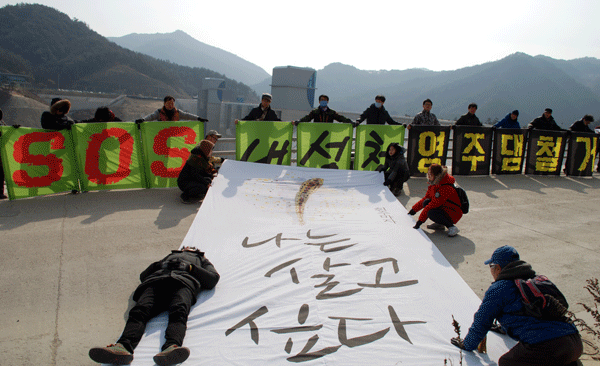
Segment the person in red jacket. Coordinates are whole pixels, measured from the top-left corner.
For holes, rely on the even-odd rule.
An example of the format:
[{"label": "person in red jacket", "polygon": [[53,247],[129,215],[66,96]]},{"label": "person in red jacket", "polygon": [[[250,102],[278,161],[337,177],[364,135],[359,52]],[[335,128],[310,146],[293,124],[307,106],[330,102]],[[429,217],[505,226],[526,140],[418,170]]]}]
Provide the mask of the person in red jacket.
[{"label": "person in red jacket", "polygon": [[408,214],[413,215],[422,210],[414,228],[418,229],[429,217],[434,223],[427,226],[429,229],[442,230],[448,229],[447,235],[451,237],[458,235],[459,230],[455,225],[461,218],[463,214],[461,209],[459,197],[454,186],[455,178],[448,173],[447,167],[436,164],[431,164],[428,170],[427,177],[429,186],[425,196],[412,207]]}]

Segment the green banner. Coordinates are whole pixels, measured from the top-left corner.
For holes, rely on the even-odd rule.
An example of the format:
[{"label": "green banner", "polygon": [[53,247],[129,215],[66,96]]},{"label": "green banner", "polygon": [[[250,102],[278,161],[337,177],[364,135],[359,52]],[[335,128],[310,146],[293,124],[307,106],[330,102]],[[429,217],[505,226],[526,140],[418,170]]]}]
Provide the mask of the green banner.
[{"label": "green banner", "polygon": [[298,138],[297,145],[297,166],[307,167],[337,169],[350,169],[351,159],[351,149],[353,126],[348,123],[299,123],[297,129],[297,134]]},{"label": "green banner", "polygon": [[293,126],[291,122],[243,121],[239,121],[236,125],[236,160],[241,161],[255,162],[282,165],[291,165],[291,150],[293,131]]},{"label": "green banner", "polygon": [[148,122],[140,124],[141,128],[142,141],[145,164],[145,174],[150,188],[177,187],[177,179],[193,147],[199,143],[204,137],[204,123],[197,121],[189,121],[183,122]]},{"label": "green banner", "polygon": [[141,147],[138,128],[134,122],[111,122],[107,123],[87,123],[75,124],[72,129],[80,174],[80,182],[83,191],[131,188],[142,188],[146,187],[142,162]]},{"label": "green banner", "polygon": [[76,170],[75,157],[73,153],[73,140],[71,131],[67,130],[59,131],[52,131],[22,127],[17,129],[11,127],[1,126],[2,135],[0,143],[2,161],[5,172],[5,178],[7,185],[8,195],[11,200],[21,198],[44,195],[79,189],[77,180],[78,176]]},{"label": "green banner", "polygon": [[354,163],[354,170],[361,170],[374,171],[380,164],[384,164],[386,151],[389,144],[394,142],[402,146],[404,145],[405,126],[395,125],[359,125],[356,129],[355,156]]}]

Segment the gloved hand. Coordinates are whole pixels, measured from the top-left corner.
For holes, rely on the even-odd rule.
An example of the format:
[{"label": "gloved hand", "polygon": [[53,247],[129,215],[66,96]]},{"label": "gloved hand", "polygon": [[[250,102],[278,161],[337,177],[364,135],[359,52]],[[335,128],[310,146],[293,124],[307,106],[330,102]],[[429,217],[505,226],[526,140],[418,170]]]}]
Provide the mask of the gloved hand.
[{"label": "gloved hand", "polygon": [[208,122],[210,120],[200,117],[198,117],[198,121],[204,122]]},{"label": "gloved hand", "polygon": [[375,170],[381,173],[381,171],[382,173],[384,169],[383,165],[380,164]]},{"label": "gloved hand", "polygon": [[135,122],[137,124],[141,124],[143,121],[144,123],[144,119],[136,119]]},{"label": "gloved hand", "polygon": [[221,163],[222,163],[228,158],[221,158]]},{"label": "gloved hand", "polygon": [[423,223],[424,222],[419,221],[418,220],[413,228],[415,229],[419,229],[420,227]]},{"label": "gloved hand", "polygon": [[390,184],[390,182],[386,180],[387,181],[384,181],[383,185],[385,186],[389,186]]},{"label": "gloved hand", "polygon": [[360,122],[356,121],[357,122],[353,122],[352,124],[355,129],[359,124],[360,126]]},{"label": "gloved hand", "polygon": [[490,329],[492,331],[501,334],[507,334],[498,323],[494,323]]},{"label": "gloved hand", "polygon": [[492,131],[494,131],[498,128],[495,126],[493,126],[491,127]]},{"label": "gloved hand", "polygon": [[465,349],[464,344],[462,339],[458,337],[455,337],[451,339],[451,344],[459,348],[464,350]]},{"label": "gloved hand", "polygon": [[407,214],[412,216],[416,214],[416,211],[412,209],[408,212],[409,213]]},{"label": "gloved hand", "polygon": [[22,126],[19,124],[13,124],[12,127],[16,129],[17,129]]},{"label": "gloved hand", "polygon": [[293,126],[297,126],[298,125],[298,121],[293,121],[291,122]]}]

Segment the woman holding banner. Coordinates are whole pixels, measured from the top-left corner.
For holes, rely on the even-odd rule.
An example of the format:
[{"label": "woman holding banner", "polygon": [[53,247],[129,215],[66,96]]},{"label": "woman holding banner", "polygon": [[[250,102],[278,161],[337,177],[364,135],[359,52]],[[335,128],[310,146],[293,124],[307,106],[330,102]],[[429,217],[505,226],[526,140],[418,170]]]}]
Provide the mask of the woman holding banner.
[{"label": "woman holding banner", "polygon": [[210,160],[214,145],[211,141],[204,139],[197,146],[193,148],[187,160],[178,177],[177,182],[178,186],[182,191],[181,198],[182,202],[190,204],[199,202],[203,200],[212,182],[213,178],[217,172]]},{"label": "woman holding banner", "polygon": [[448,174],[447,167],[436,164],[431,164],[428,170],[427,177],[429,186],[425,196],[412,207],[408,214],[413,215],[422,210],[418,220],[413,228],[418,229],[429,217],[434,223],[427,226],[428,229],[443,230],[448,229],[447,235],[451,237],[458,235],[459,229],[454,225],[462,218],[461,202],[454,186],[455,182],[455,178]]}]

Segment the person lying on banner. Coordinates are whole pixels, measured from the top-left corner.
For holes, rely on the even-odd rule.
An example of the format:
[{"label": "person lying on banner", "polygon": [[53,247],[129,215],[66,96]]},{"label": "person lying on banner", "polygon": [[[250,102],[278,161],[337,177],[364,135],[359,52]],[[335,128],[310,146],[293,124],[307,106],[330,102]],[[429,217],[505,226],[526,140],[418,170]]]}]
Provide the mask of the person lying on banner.
[{"label": "person lying on banner", "polygon": [[462,217],[461,202],[454,186],[455,178],[448,173],[446,166],[442,166],[438,164],[431,164],[427,173],[427,177],[429,186],[425,196],[412,207],[408,214],[413,215],[422,210],[414,228],[418,229],[428,218],[432,220],[433,224],[427,225],[427,229],[442,230],[448,229],[447,235],[451,237],[456,236],[460,230],[455,225]]},{"label": "person lying on banner", "polygon": [[403,188],[403,184],[410,178],[409,168],[405,156],[405,149],[397,143],[391,143],[387,148],[384,165],[379,165],[376,170],[380,172],[384,172],[385,182],[384,180],[384,185],[388,187],[394,196],[400,195]]},{"label": "person lying on banner", "polygon": [[[517,250],[510,246],[506,245],[496,249],[489,260],[483,263],[489,266],[494,281],[486,292],[479,308],[474,316],[474,320],[464,340],[457,337],[451,339],[452,344],[467,351],[475,350],[490,330],[511,336],[519,342],[499,359],[498,366],[528,365],[555,366],[575,365],[583,350],[582,340],[576,326],[566,318],[568,304],[559,289],[544,276],[537,277],[531,265],[521,260]],[[524,288],[529,288],[527,283],[522,283],[521,279],[535,283],[537,279],[544,282],[535,286],[545,298],[547,304],[543,311],[537,312],[535,304],[531,302],[526,306],[524,302],[527,291],[519,288],[517,282]],[[501,326],[493,324],[496,319]],[[554,293],[550,298],[546,293]]]},{"label": "person lying on banner", "polygon": [[201,202],[204,198],[212,182],[212,179],[217,175],[217,171],[214,166],[210,161],[212,155],[212,151],[214,147],[214,143],[205,139],[192,149],[188,158],[177,179],[177,183],[182,192],[180,197],[183,203],[190,204]]},{"label": "person lying on banner", "polygon": [[136,125],[146,121],[193,121],[197,120],[203,122],[208,122],[208,120],[197,116],[193,114],[185,112],[176,108],[175,105],[175,98],[169,95],[164,97],[164,102],[163,107],[148,115],[143,118],[135,120]]},{"label": "person lying on banner", "polygon": [[71,108],[71,104],[69,100],[57,98],[52,98],[51,104],[50,111],[46,111],[42,113],[41,118],[41,125],[43,129],[54,130],[60,130],[71,129],[71,126],[77,122],[73,120],[67,115]]},{"label": "person lying on banner", "polygon": [[201,290],[210,290],[215,287],[220,277],[211,262],[196,247],[185,247],[181,250],[174,250],[162,260],[153,263],[140,274],[141,283],[134,292],[133,299],[136,303],[129,313],[127,321],[121,336],[116,343],[103,347],[97,347],[90,349],[89,356],[93,361],[104,364],[128,365],[132,362],[134,350],[139,343],[145,331],[147,322],[164,311],[169,311],[168,322],[165,334],[165,341],[159,353],[154,356],[153,361],[160,366],[176,365],[183,362],[190,356],[190,349],[182,346],[187,328],[187,321],[191,307],[195,304]]}]

